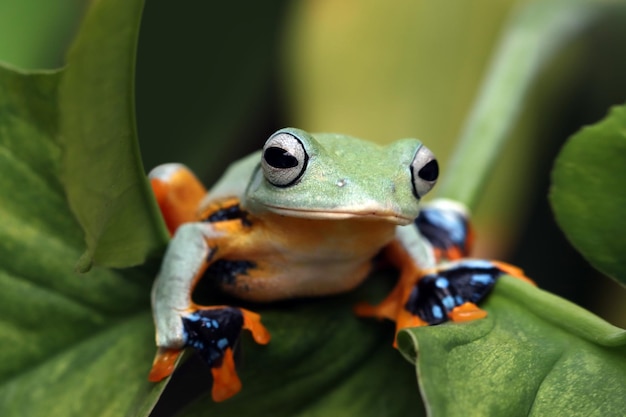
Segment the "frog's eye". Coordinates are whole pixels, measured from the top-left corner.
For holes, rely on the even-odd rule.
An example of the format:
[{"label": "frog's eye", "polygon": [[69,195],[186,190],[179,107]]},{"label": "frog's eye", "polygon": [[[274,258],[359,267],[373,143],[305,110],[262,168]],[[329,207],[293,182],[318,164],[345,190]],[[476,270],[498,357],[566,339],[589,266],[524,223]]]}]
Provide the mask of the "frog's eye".
[{"label": "frog's eye", "polygon": [[308,160],[308,156],[301,141],[295,136],[286,132],[280,132],[270,137],[264,145],[261,165],[267,180],[272,184],[279,187],[287,187],[295,183],[303,174],[306,168]]},{"label": "frog's eye", "polygon": [[438,178],[439,170],[438,164],[433,153],[426,147],[422,145],[418,150],[411,164],[411,174],[413,187],[413,191],[417,198],[421,198],[429,191],[433,188]]}]

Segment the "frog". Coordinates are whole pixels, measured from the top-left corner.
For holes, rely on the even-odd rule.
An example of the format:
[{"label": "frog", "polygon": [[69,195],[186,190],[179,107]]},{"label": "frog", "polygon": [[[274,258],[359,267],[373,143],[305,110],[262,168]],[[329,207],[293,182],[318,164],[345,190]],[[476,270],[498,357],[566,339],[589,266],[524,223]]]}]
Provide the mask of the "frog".
[{"label": "frog", "polygon": [[397,331],[409,327],[476,320],[488,315],[478,305],[490,292],[499,276],[509,274],[532,283],[519,268],[501,262],[467,258],[472,246],[473,234],[466,207],[456,201],[439,199],[422,206],[421,199],[437,184],[439,165],[433,153],[418,139],[404,138],[384,146],[346,135],[330,133],[311,133],[295,128],[283,128],[272,134],[261,149],[234,163],[208,192],[194,174],[181,163],[162,164],[149,172],[151,186],[171,237],[153,286],[152,303],[157,351],[149,376],[150,381],[157,382],[171,376],[181,353],[188,347],[194,348],[210,367],[213,380],[211,394],[214,401],[224,401],[239,392],[242,386],[235,366],[234,349],[244,329],[248,331],[256,343],[266,345],[272,339],[259,314],[240,307],[224,305],[207,306],[194,303],[192,293],[201,280],[210,279],[217,290],[242,301],[267,303],[294,298],[332,296],[350,291],[359,286],[382,259],[399,271],[398,281],[387,297],[378,305],[362,303],[353,306],[356,316],[395,320]]}]

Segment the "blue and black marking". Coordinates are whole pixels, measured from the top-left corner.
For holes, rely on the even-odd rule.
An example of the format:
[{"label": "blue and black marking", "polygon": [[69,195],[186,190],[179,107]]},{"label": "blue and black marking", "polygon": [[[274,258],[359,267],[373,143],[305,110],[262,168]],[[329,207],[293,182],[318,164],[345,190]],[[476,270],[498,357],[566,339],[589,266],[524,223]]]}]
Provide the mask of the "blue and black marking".
[{"label": "blue and black marking", "polygon": [[249,219],[247,211],[243,210],[239,204],[235,204],[233,205],[221,208],[207,216],[203,221],[212,223],[226,221],[235,220],[239,219],[244,227],[248,227],[252,225],[251,221]]},{"label": "blue and black marking", "polygon": [[237,276],[243,275],[247,275],[249,270],[258,267],[255,262],[244,260],[236,260],[218,259],[208,267],[204,275],[209,276],[221,283],[231,285],[235,283]]},{"label": "blue and black marking", "polygon": [[199,310],[182,318],[185,331],[185,336],[186,346],[193,347],[208,364],[210,367],[217,367],[221,366],[226,348],[234,348],[240,336],[244,322],[243,314],[239,309],[231,307],[226,307],[217,309]]},{"label": "blue and black marking", "polygon": [[497,280],[504,272],[491,262],[482,260],[465,260],[456,263],[452,266],[422,277],[414,287],[404,308],[431,325],[441,324],[449,320],[448,315],[454,308],[467,302],[478,303],[484,299],[493,288]]},{"label": "blue and black marking", "polygon": [[469,251],[468,245],[470,230],[470,226],[468,218],[463,214],[454,210],[448,210],[436,207],[427,207],[421,209],[420,213],[414,222],[421,234],[435,247],[445,251],[456,246],[465,257]]}]

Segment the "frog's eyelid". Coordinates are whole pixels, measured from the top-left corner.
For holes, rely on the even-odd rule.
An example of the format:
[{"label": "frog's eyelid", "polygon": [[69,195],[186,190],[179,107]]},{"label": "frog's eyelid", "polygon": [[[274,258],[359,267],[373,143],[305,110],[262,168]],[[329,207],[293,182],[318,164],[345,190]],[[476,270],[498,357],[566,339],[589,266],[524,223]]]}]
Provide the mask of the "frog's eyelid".
[{"label": "frog's eyelid", "polygon": [[410,167],[413,190],[414,195],[419,199],[422,197],[432,189],[436,183],[438,177],[439,171],[438,163],[433,153],[428,148],[422,145],[418,148]]},{"label": "frog's eyelid", "polygon": [[296,183],[305,172],[309,158],[303,143],[298,137],[288,132],[280,131],[270,137],[266,142],[263,148],[261,165],[266,179],[273,185],[279,187],[288,187]]}]

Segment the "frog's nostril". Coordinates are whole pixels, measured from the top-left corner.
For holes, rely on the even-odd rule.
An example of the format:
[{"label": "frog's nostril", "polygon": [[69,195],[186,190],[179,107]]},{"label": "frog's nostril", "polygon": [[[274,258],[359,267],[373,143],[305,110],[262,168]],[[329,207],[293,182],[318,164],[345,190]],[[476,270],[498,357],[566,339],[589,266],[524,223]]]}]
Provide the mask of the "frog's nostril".
[{"label": "frog's nostril", "polygon": [[347,179],[343,178],[341,179],[339,179],[336,183],[337,186],[341,188],[342,187],[344,187],[348,183]]}]

